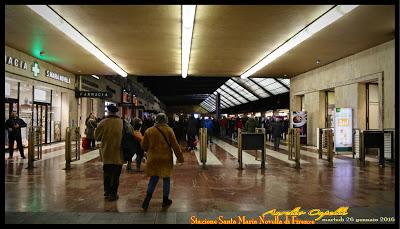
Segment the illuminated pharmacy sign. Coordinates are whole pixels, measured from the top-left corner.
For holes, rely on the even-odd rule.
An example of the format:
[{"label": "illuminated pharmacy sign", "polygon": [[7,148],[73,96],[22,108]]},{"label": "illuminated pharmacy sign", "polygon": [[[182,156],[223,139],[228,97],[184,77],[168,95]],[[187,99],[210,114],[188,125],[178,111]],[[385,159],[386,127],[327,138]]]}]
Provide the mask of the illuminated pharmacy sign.
[{"label": "illuminated pharmacy sign", "polygon": [[352,151],[352,108],[336,108],[335,117],[335,127],[334,131],[335,131],[334,135],[335,141],[335,150],[336,152],[341,151]]},{"label": "illuminated pharmacy sign", "polygon": [[70,78],[54,72],[50,71],[51,70],[46,70],[45,73],[46,77],[48,77],[59,81],[63,81],[62,82],[70,84]]},{"label": "illuminated pharmacy sign", "polygon": [[112,96],[113,95],[109,92],[99,91],[81,91],[77,90],[76,89],[75,94],[77,98],[83,97],[96,98],[111,98]]},{"label": "illuminated pharmacy sign", "polygon": [[31,69],[33,73],[34,76],[37,77],[38,77],[40,73],[40,69],[38,63],[36,62],[34,62],[32,66],[32,69]]},{"label": "illuminated pharmacy sign", "polygon": [[12,66],[25,70],[27,70],[27,63],[24,61],[17,58],[5,55],[5,63]]},{"label": "illuminated pharmacy sign", "polygon": [[[5,57],[5,64],[22,69],[23,70],[28,71],[28,63],[25,61],[18,58],[13,57],[6,54]],[[61,81],[65,83],[70,84],[71,82],[70,78],[61,74],[49,70],[45,70],[45,76],[51,78],[55,80]],[[34,77],[39,77],[40,75],[41,70],[37,61],[33,62],[30,68],[30,70],[32,73]]]}]

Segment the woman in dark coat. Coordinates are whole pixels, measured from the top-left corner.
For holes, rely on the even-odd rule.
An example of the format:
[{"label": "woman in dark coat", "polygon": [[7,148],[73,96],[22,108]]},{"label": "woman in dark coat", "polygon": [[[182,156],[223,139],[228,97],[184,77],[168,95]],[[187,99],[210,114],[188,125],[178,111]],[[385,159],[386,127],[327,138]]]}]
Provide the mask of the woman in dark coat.
[{"label": "woman in dark coat", "polygon": [[90,113],[89,117],[87,118],[85,122],[86,126],[85,135],[86,133],[86,138],[87,138],[90,149],[94,149],[96,147],[95,144],[95,138],[94,134],[95,130],[97,127],[97,120],[93,113]]}]

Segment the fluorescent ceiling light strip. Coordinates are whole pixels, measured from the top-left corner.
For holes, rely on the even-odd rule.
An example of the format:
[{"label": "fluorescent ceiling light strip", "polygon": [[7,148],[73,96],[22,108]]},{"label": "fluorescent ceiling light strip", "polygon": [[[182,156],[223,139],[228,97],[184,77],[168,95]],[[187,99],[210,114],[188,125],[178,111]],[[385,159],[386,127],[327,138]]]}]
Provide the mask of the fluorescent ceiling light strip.
[{"label": "fluorescent ceiling light strip", "polygon": [[196,9],[196,5],[182,5],[182,27],[181,34],[182,32],[181,49],[181,73],[183,78],[186,78],[188,74],[189,63],[191,46],[195,15]]},{"label": "fluorescent ceiling light strip", "polygon": [[93,74],[94,75],[90,75],[93,77],[97,79],[99,79],[99,77],[98,76]]},{"label": "fluorescent ceiling light strip", "polygon": [[45,5],[26,5],[28,7],[46,20],[69,37],[78,44],[84,48],[99,59],[99,60],[112,69],[120,75],[126,78],[128,74],[123,70],[94,45],[85,37],[81,34],[56,13],[49,7]]},{"label": "fluorescent ceiling light strip", "polygon": [[241,77],[243,79],[248,77],[252,75],[267,65],[275,60],[279,57],[307,39],[324,28],[337,20],[358,6],[359,5],[340,5],[335,7],[312,23],[289,40],[278,48],[270,53],[259,62],[242,74]]}]

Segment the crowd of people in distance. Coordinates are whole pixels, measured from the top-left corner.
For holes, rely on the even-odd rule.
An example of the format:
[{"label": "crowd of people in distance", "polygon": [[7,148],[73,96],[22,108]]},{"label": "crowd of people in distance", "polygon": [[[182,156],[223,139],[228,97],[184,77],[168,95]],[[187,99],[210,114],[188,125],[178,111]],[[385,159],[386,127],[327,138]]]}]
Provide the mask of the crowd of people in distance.
[{"label": "crowd of people in distance", "polygon": [[241,117],[228,117],[223,116],[218,120],[213,117],[201,117],[195,118],[194,113],[188,117],[182,116],[176,119],[169,118],[170,122],[169,124],[173,129],[177,137],[178,141],[185,140],[187,145],[186,149],[190,151],[197,149],[197,145],[199,134],[199,128],[207,128],[208,143],[213,143],[212,138],[217,136],[224,138],[231,138],[232,141],[237,141],[238,129],[241,129],[246,132],[255,132],[255,128],[265,128],[268,141],[274,141],[275,149],[279,148],[280,139],[286,139],[289,127],[289,120],[281,117],[255,117],[253,116],[241,118]]}]

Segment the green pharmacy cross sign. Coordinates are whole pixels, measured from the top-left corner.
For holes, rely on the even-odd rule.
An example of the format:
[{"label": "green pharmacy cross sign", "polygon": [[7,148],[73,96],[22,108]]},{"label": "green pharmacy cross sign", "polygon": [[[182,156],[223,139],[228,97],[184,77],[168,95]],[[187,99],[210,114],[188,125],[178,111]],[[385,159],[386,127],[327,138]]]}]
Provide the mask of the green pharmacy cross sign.
[{"label": "green pharmacy cross sign", "polygon": [[38,63],[36,62],[34,62],[32,66],[32,71],[34,76],[37,77],[38,77],[39,73],[40,73],[40,69]]}]

